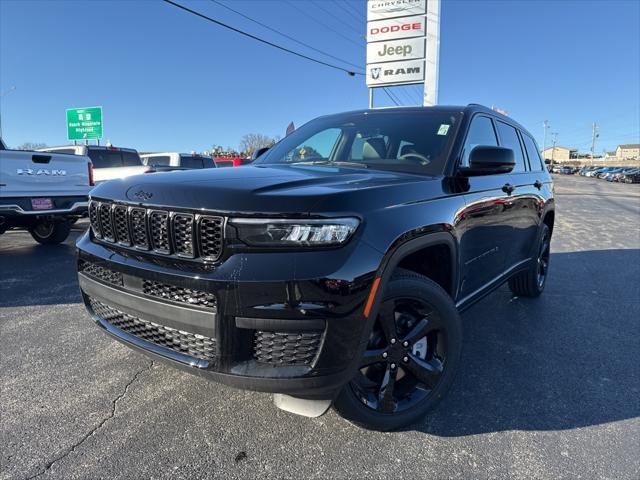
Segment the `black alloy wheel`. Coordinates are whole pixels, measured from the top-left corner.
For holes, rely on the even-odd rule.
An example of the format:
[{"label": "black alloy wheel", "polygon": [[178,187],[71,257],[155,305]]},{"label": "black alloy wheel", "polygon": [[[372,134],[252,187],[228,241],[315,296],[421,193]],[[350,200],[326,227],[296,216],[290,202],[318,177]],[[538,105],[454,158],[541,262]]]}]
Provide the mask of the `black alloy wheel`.
[{"label": "black alloy wheel", "polygon": [[547,227],[543,232],[543,236],[540,243],[537,261],[537,279],[538,287],[542,290],[546,281],[548,271],[550,256],[550,244],[551,238],[549,229]]},{"label": "black alloy wheel", "polygon": [[366,428],[385,431],[397,429],[419,421],[446,393],[453,381],[459,360],[462,341],[462,329],[459,315],[452,299],[440,286],[428,278],[408,270],[398,270],[386,286],[366,348],[358,363],[354,377],[342,390],[334,402],[335,407],[342,416]]},{"label": "black alloy wheel", "polygon": [[416,298],[393,298],[382,303],[376,323],[360,365],[359,374],[350,384],[355,394],[365,406],[381,413],[392,413],[409,409],[427,397],[433,390],[441,379],[445,367],[447,352],[447,337],[446,326],[441,322],[438,314],[425,300]]}]

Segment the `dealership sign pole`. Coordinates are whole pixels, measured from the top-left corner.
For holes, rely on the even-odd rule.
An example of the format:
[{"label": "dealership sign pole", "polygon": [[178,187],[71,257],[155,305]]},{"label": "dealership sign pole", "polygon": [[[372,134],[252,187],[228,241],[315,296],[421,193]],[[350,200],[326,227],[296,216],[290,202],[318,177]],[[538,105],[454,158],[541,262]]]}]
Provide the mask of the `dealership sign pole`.
[{"label": "dealership sign pole", "polygon": [[373,89],[379,87],[418,84],[424,84],[423,105],[428,106],[437,104],[437,90],[439,51],[440,0],[367,0],[367,62],[366,81],[369,88],[369,107],[373,109]]}]

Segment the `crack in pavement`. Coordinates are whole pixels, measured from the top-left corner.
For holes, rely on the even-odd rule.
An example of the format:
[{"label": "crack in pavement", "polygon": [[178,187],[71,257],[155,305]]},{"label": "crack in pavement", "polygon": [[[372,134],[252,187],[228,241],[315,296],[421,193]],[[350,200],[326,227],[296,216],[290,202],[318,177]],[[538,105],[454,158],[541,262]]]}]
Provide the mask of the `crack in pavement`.
[{"label": "crack in pavement", "polygon": [[117,409],[117,403],[126,396],[131,386],[140,376],[144,372],[150,371],[154,364],[154,361],[151,361],[148,366],[136,372],[132,379],[126,384],[124,390],[115,399],[111,401],[111,412],[77,442],[67,449],[60,455],[46,464],[44,468],[38,473],[26,478],[29,480],[40,477],[46,473],[58,462],[71,454],[86,441],[93,436],[111,419],[115,417]]}]

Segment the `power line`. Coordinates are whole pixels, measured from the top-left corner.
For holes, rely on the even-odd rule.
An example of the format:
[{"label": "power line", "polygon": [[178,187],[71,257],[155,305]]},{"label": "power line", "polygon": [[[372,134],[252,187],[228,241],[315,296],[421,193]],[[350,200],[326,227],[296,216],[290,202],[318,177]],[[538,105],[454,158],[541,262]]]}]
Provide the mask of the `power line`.
[{"label": "power line", "polygon": [[356,68],[361,68],[361,66],[347,61],[316,48],[293,37],[252,18],[245,14],[217,0],[209,0],[212,2],[250,21],[267,29],[284,37],[305,47],[341,62],[352,66]]},{"label": "power line", "polygon": [[395,96],[395,95],[392,94],[387,87],[382,87],[382,89],[393,102],[396,106],[401,106],[401,104]]},{"label": "power line", "polygon": [[351,10],[346,8],[345,4],[339,0],[335,0],[334,4],[344,11],[354,19],[359,22],[363,20],[356,14]]},{"label": "power line", "polygon": [[346,1],[345,1],[344,5],[349,8],[349,10],[353,11],[359,20],[360,18],[360,12],[353,7],[353,6],[348,0]]},{"label": "power line", "polygon": [[163,0],[164,2],[176,7],[215,24],[267,45],[299,57],[346,73],[351,76],[360,75],[365,75],[361,72],[355,72],[347,69],[309,56],[287,48],[254,35],[222,22],[213,18],[198,12],[171,0]]},{"label": "power line", "polygon": [[287,3],[304,15],[309,18],[315,23],[321,24],[328,29],[332,31],[344,39],[360,47],[364,46],[361,42],[357,42],[341,33],[341,32],[335,29],[329,25],[325,23],[318,18],[311,15],[304,10],[300,9],[297,5],[289,0],[286,0]]},{"label": "power line", "polygon": [[325,9],[319,2],[315,1],[313,2],[312,2],[316,7],[324,12],[331,17],[332,17],[343,25],[345,26],[358,35],[358,38],[363,38],[364,40],[364,35],[359,31],[354,28],[353,25],[341,19],[337,16],[333,14],[330,10]]}]

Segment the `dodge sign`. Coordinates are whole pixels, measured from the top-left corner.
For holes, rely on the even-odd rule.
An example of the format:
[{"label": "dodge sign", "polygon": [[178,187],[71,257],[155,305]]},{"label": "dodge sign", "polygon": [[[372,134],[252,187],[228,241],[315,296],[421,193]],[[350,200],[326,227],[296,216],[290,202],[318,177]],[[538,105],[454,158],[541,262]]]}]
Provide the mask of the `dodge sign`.
[{"label": "dodge sign", "polygon": [[384,20],[372,22],[368,22],[367,29],[367,42],[374,42],[386,40],[416,37],[424,37],[426,32],[424,16],[414,16],[396,19]]}]

